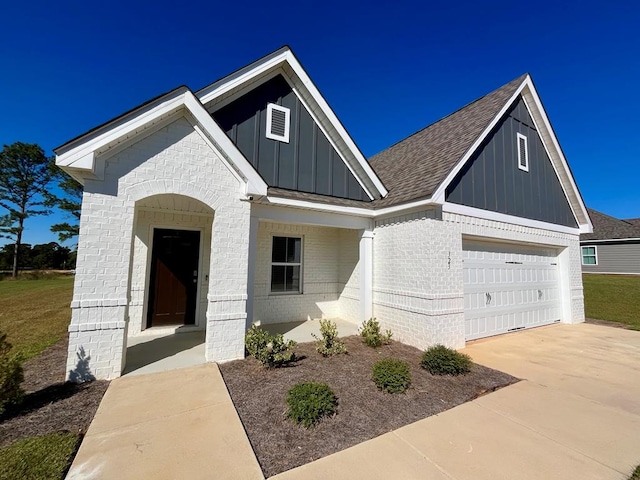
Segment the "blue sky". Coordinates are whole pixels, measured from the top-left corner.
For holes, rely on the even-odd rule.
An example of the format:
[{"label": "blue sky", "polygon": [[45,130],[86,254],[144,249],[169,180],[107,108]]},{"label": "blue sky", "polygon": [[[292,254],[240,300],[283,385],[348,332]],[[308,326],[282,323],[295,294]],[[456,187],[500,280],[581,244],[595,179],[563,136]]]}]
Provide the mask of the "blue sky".
[{"label": "blue sky", "polygon": [[[640,88],[640,6],[635,2],[510,2],[391,2],[352,4],[345,2],[290,3],[256,2],[119,2],[6,2],[0,9],[4,21],[0,34],[0,87],[0,145],[20,141],[40,144],[50,155],[53,148],[159,94],[183,84],[196,90],[285,44],[290,46],[365,155],[368,157],[527,71],[531,74],[588,206],[621,218],[640,217],[640,141]],[[48,230],[61,216],[28,219],[24,240],[32,244],[57,240]]]}]

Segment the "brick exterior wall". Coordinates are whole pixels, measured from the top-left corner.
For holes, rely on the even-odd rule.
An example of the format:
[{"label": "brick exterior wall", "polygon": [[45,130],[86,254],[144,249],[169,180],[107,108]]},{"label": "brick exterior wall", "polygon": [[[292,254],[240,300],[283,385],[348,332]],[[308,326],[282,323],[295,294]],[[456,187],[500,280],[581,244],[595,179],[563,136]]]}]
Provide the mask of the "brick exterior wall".
[{"label": "brick exterior wall", "polygon": [[579,244],[579,236],[481,219],[473,217],[431,210],[375,221],[374,256],[373,312],[383,327],[391,329],[396,339],[420,348],[439,343],[458,349],[465,345],[464,330],[464,292],[462,272],[462,238],[466,236],[488,240],[535,243],[555,247],[559,255],[562,294],[564,298],[563,323],[576,323],[584,321],[584,309]]},{"label": "brick exterior wall", "polygon": [[[147,306],[150,276],[150,264],[153,234],[153,227],[163,228],[168,227],[178,229],[188,229],[200,231],[201,252],[200,265],[198,279],[199,298],[196,313],[195,326],[205,329],[206,319],[208,284],[208,273],[210,262],[210,249],[213,214],[192,214],[173,211],[164,213],[159,207],[154,210],[147,210],[139,209],[136,216],[131,277],[129,312],[128,336],[136,336],[146,329],[147,317]],[[167,201],[166,209],[172,207],[171,202]],[[172,197],[163,197],[168,201]],[[161,201],[153,203],[162,205]],[[190,206],[195,209],[197,205]]]},{"label": "brick exterior wall", "polygon": [[436,212],[432,210],[376,221],[374,232],[373,301],[373,312],[383,328],[392,330],[395,339],[422,349],[438,342],[454,348],[464,347],[464,306],[461,255],[462,251],[460,231],[457,226],[436,219]]},{"label": "brick exterior wall", "polygon": [[[254,322],[265,324],[299,321],[310,319],[339,317],[347,319],[353,318],[350,312],[351,303],[355,300],[344,295],[357,295],[358,246],[359,236],[357,231],[334,228],[264,222],[260,222],[258,230],[255,279],[254,288]],[[302,277],[303,294],[270,294],[270,287],[272,240],[273,236],[303,237]],[[350,286],[347,294],[345,285]],[[351,286],[355,282],[355,291]],[[346,316],[341,312],[345,308]]]},{"label": "brick exterior wall", "polygon": [[111,155],[106,161],[103,180],[89,180],[85,183],[71,321],[67,376],[76,380],[88,378],[113,378],[119,376],[125,362],[126,332],[130,301],[137,302],[139,293],[129,295],[133,280],[134,217],[136,213],[136,202],[155,195],[164,194],[182,195],[201,202],[215,212],[210,245],[204,245],[210,252],[209,277],[206,316],[207,325],[206,356],[208,360],[228,360],[242,357],[244,352],[243,342],[246,319],[247,264],[250,205],[242,200],[242,184],[185,118],[181,118]]}]

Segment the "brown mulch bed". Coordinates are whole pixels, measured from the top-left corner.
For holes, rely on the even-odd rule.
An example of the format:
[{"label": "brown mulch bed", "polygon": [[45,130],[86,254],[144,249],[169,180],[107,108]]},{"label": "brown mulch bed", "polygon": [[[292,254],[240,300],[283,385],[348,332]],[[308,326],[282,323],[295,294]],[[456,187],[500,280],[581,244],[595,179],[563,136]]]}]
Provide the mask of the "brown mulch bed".
[{"label": "brown mulch bed", "polygon": [[[469,374],[457,377],[446,377],[433,376],[420,367],[422,351],[398,342],[376,349],[368,347],[356,336],[344,338],[349,354],[325,358],[316,352],[314,343],[299,344],[294,350],[301,359],[295,365],[276,369],[266,369],[252,357],[219,365],[230,394],[264,473],[268,477],[323,457],[424,418],[444,411],[482,395],[518,381],[510,375],[475,364]],[[287,391],[295,384],[303,381],[325,382],[334,390],[339,402],[337,414],[308,430],[294,424],[285,416]],[[412,386],[403,394],[389,394],[378,390],[371,378],[371,368],[374,362],[387,356],[407,360],[411,364]]]},{"label": "brown mulch bed", "polygon": [[0,447],[25,438],[62,431],[67,431],[83,435],[93,418],[109,382],[103,381],[95,381],[82,384],[64,383],[67,351],[67,341],[63,340],[50,347],[38,356],[28,361],[23,365],[25,377],[22,387],[27,394],[19,407],[0,416]]}]

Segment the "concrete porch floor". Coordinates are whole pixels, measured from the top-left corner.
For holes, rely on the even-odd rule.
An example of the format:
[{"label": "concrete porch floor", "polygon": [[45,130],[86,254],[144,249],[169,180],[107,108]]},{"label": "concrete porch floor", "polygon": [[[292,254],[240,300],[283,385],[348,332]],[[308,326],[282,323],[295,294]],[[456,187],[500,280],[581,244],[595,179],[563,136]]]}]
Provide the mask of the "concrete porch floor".
[{"label": "concrete porch floor", "polygon": [[[205,356],[205,332],[200,330],[196,331],[177,332],[164,330],[155,335],[149,332],[142,335],[128,338],[127,342],[126,365],[122,376],[140,375],[196,366],[206,363]],[[314,341],[312,334],[320,335],[319,319],[310,321],[293,322],[265,325],[261,326],[272,334],[281,333],[288,340],[293,340],[299,343]],[[341,319],[331,319],[337,323],[338,331],[341,337],[358,334],[358,325]]]}]

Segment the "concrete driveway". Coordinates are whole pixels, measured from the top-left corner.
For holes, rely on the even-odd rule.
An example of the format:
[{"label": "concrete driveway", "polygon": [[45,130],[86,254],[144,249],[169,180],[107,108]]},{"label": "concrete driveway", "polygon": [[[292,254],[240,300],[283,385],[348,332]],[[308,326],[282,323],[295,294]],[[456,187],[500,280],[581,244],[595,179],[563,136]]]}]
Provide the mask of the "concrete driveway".
[{"label": "concrete driveway", "polygon": [[599,479],[626,479],[640,460],[640,332],[587,324],[544,327],[474,342],[464,350],[478,363],[510,373],[523,381],[438,415],[420,421],[343,451],[276,476],[277,480],[296,479],[398,478],[409,479]]}]

